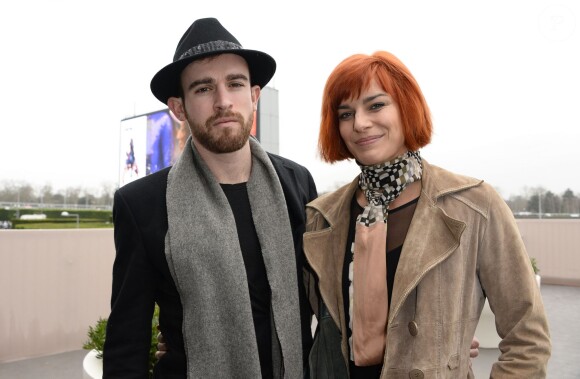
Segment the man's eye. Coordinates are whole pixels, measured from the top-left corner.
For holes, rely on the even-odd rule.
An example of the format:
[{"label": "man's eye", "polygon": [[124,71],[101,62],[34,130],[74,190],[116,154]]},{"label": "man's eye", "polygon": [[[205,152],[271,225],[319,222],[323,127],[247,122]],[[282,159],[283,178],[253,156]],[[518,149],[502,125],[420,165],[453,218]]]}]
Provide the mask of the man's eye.
[{"label": "man's eye", "polygon": [[200,87],[195,90],[195,93],[204,93],[209,91],[210,90],[209,87]]}]

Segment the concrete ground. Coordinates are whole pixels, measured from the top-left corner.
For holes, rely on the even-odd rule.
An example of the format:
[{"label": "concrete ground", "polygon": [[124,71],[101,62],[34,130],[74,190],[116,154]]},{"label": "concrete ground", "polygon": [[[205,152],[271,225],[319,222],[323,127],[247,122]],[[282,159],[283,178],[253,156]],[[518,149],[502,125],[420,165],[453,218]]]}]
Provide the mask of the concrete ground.
[{"label": "concrete ground", "polygon": [[[569,379],[575,379],[580,378],[580,323],[577,319],[580,315],[580,287],[561,286],[542,284],[541,290],[549,322],[553,348],[548,367],[548,378]],[[0,364],[0,378],[13,379],[81,379],[83,375],[82,362],[87,350],[77,350],[70,352],[48,356]],[[472,361],[476,378],[489,378],[491,366],[499,354],[499,349],[480,349],[480,356]]]},{"label": "concrete ground", "polygon": [[53,355],[35,358],[0,364],[0,378],[5,379],[83,379],[83,373],[82,362],[87,352],[86,350],[77,350],[69,352]]},{"label": "concrete ground", "polygon": [[[552,343],[552,356],[548,363],[547,378],[570,379],[580,378],[580,324],[578,320],[580,313],[580,287],[561,286],[541,284],[541,292],[548,319]],[[472,361],[476,378],[489,378],[491,367],[499,355],[499,349],[480,349],[480,356]]]}]

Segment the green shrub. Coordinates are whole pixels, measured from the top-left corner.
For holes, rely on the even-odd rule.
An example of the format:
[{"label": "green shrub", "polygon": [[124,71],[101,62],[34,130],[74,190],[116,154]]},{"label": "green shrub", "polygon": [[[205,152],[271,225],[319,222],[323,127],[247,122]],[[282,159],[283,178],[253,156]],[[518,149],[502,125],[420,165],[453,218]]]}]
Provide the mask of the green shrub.
[{"label": "green shrub", "polygon": [[[89,326],[88,339],[83,345],[83,349],[94,350],[97,352],[96,358],[102,359],[103,349],[105,343],[107,319],[105,318],[100,318],[94,326]],[[158,332],[157,327],[159,323],[159,309],[156,304],[152,322],[151,343],[149,361],[149,372],[151,379],[153,376],[153,368],[157,360],[155,357],[155,353],[157,350],[157,336]]]},{"label": "green shrub", "polygon": [[83,349],[91,350],[95,350],[97,353],[96,358],[102,359],[103,350],[105,339],[106,331],[107,319],[103,318],[99,318],[95,326],[89,326],[88,339],[83,346]]},{"label": "green shrub", "polygon": [[533,270],[536,275],[540,272],[540,269],[538,268],[536,258],[532,257],[530,259]]}]

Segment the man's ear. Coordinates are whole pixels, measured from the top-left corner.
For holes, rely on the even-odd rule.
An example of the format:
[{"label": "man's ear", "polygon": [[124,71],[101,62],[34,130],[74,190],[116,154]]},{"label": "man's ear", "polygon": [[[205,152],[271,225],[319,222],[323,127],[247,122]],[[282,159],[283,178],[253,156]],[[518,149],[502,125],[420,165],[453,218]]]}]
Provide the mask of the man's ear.
[{"label": "man's ear", "polygon": [[251,87],[251,95],[253,106],[253,110],[256,111],[257,111],[258,102],[261,92],[261,90],[259,86],[256,85]]},{"label": "man's ear", "polygon": [[186,117],[184,107],[183,101],[181,98],[175,97],[170,97],[168,100],[167,104],[172,113],[174,114],[177,119],[183,122],[186,121]]}]

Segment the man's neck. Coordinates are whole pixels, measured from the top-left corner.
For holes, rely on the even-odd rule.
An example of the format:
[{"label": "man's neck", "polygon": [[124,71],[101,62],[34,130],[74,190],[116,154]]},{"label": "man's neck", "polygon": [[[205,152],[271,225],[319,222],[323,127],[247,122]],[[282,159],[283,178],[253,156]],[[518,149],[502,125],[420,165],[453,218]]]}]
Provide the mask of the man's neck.
[{"label": "man's neck", "polygon": [[198,143],[194,142],[195,146],[201,157],[207,165],[209,169],[220,184],[233,184],[247,182],[251,172],[251,166],[252,162],[249,141],[239,150],[229,153],[216,154],[206,149]]}]

